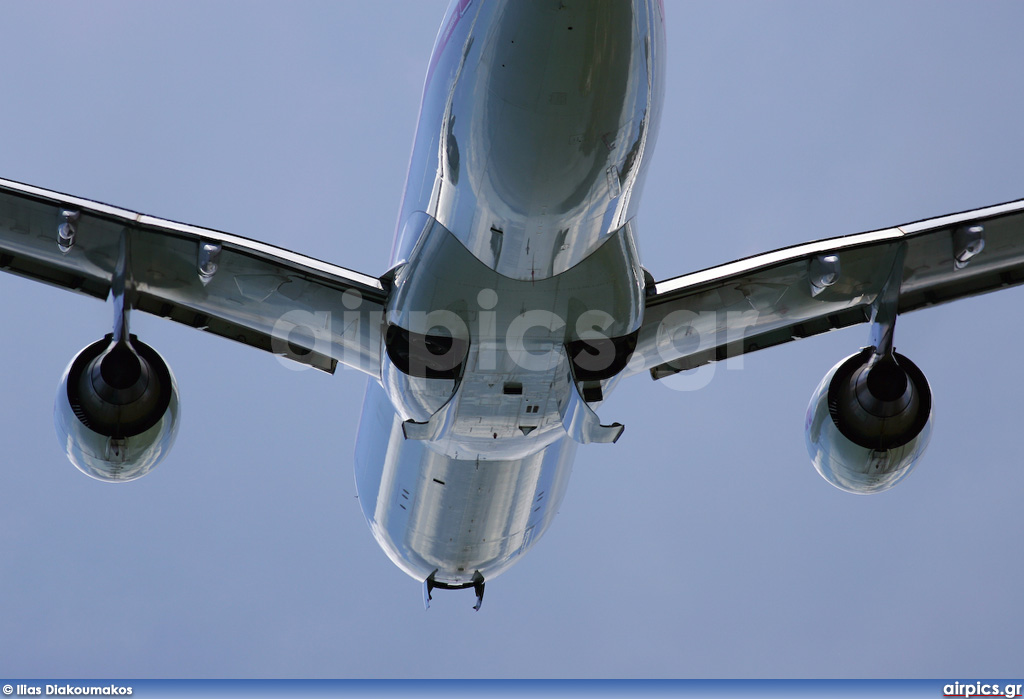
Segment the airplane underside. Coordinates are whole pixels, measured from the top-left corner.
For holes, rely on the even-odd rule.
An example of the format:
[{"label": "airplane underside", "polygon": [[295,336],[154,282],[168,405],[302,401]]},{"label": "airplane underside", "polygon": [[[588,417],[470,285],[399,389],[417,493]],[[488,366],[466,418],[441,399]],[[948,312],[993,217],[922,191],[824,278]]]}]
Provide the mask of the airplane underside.
[{"label": "airplane underside", "polygon": [[442,23],[426,73],[421,109],[390,264],[376,277],[243,237],[155,217],[9,180],[0,180],[0,269],[113,303],[112,331],[76,354],[63,374],[54,405],[54,424],[62,450],[78,469],[99,481],[128,482],[144,476],[167,456],[176,436],[180,409],[177,382],[162,356],[130,332],[130,312],[144,311],[332,374],[341,365],[369,376],[356,446],[355,476],[360,505],[375,539],[396,566],[423,583],[426,604],[437,589],[473,589],[480,608],[486,583],[504,572],[546,533],[566,492],[577,445],[615,442],[624,426],[598,416],[616,382],[638,374],[664,380],[713,362],[862,323],[871,326],[867,344],[832,367],[811,396],[804,423],[807,450],[816,471],[834,487],[857,494],[879,493],[903,481],[919,462],[930,437],[933,397],[923,371],[894,349],[896,319],[903,313],[1024,283],[1024,200],[779,249],[658,282],[644,270],[636,248],[635,214],[661,111],[664,20],[661,0],[453,0]]},{"label": "airplane underside", "polygon": [[427,80],[392,269],[381,386],[369,383],[363,410],[374,417],[373,429],[360,430],[357,449],[357,482],[364,514],[380,544],[398,566],[431,588],[480,586],[503,572],[547,530],[565,491],[577,443],[616,441],[623,425],[603,425],[595,412],[627,362],[642,320],[644,279],[630,222],[642,171],[642,158],[659,104],[657,58],[663,36],[657,9],[647,2],[513,2],[452,3],[438,39]]}]

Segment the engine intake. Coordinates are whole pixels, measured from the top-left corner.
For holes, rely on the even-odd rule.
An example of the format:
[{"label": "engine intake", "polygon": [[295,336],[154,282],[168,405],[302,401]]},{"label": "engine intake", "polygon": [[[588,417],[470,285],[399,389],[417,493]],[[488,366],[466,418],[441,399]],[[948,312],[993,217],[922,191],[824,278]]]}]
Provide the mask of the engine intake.
[{"label": "engine intake", "polygon": [[819,385],[809,403],[805,425],[807,448],[816,469],[829,483],[845,491],[864,494],[886,491],[907,476],[923,453],[929,440],[932,405],[931,391],[924,375],[909,359],[900,354],[878,357],[871,346],[845,359],[832,368]]},{"label": "engine intake", "polygon": [[57,436],[70,461],[87,475],[105,481],[126,481],[138,478],[152,470],[168,452],[176,435],[179,406],[176,382],[166,363],[158,353],[132,335],[128,341],[115,342],[111,334],[90,345],[77,354],[65,371],[55,400],[54,419]]}]

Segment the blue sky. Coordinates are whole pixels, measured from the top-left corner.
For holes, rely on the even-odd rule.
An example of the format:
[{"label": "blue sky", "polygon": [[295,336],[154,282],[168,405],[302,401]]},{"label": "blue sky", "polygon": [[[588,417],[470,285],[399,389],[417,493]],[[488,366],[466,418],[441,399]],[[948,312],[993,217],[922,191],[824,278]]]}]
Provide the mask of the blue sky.
[{"label": "blue sky", "polygon": [[[468,593],[437,594],[430,612],[422,610],[419,585],[392,565],[370,536],[354,496],[351,456],[365,381],[353,372],[290,371],[257,351],[136,313],[132,329],[167,358],[180,384],[183,414],[175,450],[157,470],[138,482],[115,487],[89,480],[67,463],[52,433],[52,402],[60,373],[75,352],[110,330],[110,306],[8,276],[0,278],[5,331],[0,427],[5,453],[0,479],[0,675],[50,677],[960,677],[1013,677],[1021,657],[1024,477],[1018,437],[1022,289],[1011,290],[901,317],[895,342],[930,378],[936,407],[932,444],[916,472],[891,493],[859,498],[828,487],[809,464],[801,431],[809,394],[829,367],[867,342],[864,326],[746,356],[740,368],[719,367],[702,391],[678,392],[639,376],[622,384],[600,412],[627,425],[619,444],[580,448],[568,495],[550,532],[517,566],[489,585],[481,613]],[[385,272],[427,61],[444,2],[198,3],[57,2],[1,5],[0,176],[263,240],[372,274]],[[667,2],[668,94],[638,223],[642,260],[659,279],[806,240],[867,230],[1024,197],[1022,4],[1014,2]]]}]

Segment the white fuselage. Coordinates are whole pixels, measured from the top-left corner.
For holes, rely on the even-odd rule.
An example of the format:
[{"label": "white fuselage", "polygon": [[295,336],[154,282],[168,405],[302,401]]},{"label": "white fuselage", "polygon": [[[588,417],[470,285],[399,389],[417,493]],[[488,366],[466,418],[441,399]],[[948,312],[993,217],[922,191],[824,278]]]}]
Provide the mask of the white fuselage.
[{"label": "white fuselage", "polygon": [[[374,535],[392,560],[413,577],[451,587],[468,586],[476,575],[488,580],[502,572],[546,530],[565,491],[577,442],[611,441],[619,431],[598,425],[594,412],[632,349],[628,339],[642,321],[644,284],[631,225],[660,110],[664,35],[662,9],[658,0],[589,0],[583,4],[549,0],[453,0],[443,22],[430,61],[392,259],[387,341],[379,383],[369,382],[357,444],[356,477],[361,505]],[[431,370],[418,370],[416,348],[445,337],[444,348],[425,356]]]}]

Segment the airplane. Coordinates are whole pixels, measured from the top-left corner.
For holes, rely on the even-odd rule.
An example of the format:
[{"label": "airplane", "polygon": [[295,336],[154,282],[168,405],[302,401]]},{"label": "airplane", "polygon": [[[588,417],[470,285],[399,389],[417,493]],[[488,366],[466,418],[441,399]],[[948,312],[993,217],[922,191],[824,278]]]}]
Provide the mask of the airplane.
[{"label": "airplane", "polygon": [[176,384],[163,359],[129,332],[131,309],[169,318],[329,372],[346,365],[370,376],[357,446],[356,475],[361,505],[376,539],[396,564],[423,584],[425,603],[435,589],[474,589],[479,610],[486,582],[505,571],[548,530],[566,487],[577,443],[617,441],[624,427],[600,420],[604,398],[621,378],[643,373],[662,380],[702,365],[853,324],[870,323],[869,346],[836,365],[816,390],[807,414],[808,446],[818,471],[835,486],[860,493],[886,490],[909,474],[929,439],[931,395],[921,371],[892,348],[897,314],[1020,282],[1020,201],[780,250],[658,282],[640,264],[633,221],[660,112],[665,10],[660,3],[598,3],[577,10],[560,3],[453,2],[445,16],[427,71],[421,115],[391,264],[381,277],[367,275],[236,236],[168,221],[10,181],[2,182],[0,262],[7,271],[114,302],[113,331],[72,360],[59,388],[54,415],[60,441],[74,464],[99,480],[128,481],[144,476],[168,453],[179,415]]}]

